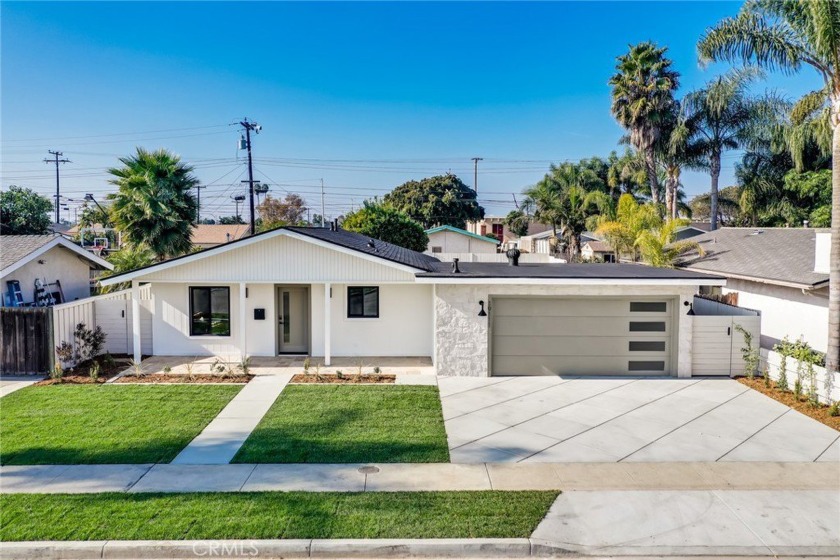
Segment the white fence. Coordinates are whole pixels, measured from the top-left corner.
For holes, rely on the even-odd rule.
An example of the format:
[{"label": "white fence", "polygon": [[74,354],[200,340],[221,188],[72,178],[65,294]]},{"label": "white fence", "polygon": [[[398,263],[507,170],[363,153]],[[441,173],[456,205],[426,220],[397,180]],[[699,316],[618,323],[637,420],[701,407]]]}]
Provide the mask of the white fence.
[{"label": "white fence", "polygon": [[[113,354],[131,354],[132,348],[131,290],[120,291],[53,306],[54,346],[57,347],[65,342],[75,345],[74,331],[79,323],[84,323],[90,330],[100,326],[106,335],[105,350]],[[140,291],[142,350],[142,354],[152,354],[152,304],[150,286],[143,286]]]},{"label": "white fence", "polygon": [[741,329],[751,334],[751,347],[758,352],[760,342],[761,318],[757,311],[730,305],[694,296],[692,307],[694,314],[692,318],[692,374],[699,376],[715,375],[726,376],[743,375],[747,369],[743,354],[746,338]]},{"label": "white fence", "polygon": [[[840,388],[837,383],[840,379],[840,373],[834,372],[830,377],[824,367],[814,366],[817,393],[820,401],[827,404],[840,400]],[[760,353],[762,371],[766,370],[773,381],[778,380],[780,365],[782,361],[782,355],[772,350],[761,348]],[[791,390],[797,377],[797,370],[799,366],[799,361],[789,356],[786,361],[786,376]],[[807,393],[810,387],[806,364],[802,364],[803,380],[803,392]]]},{"label": "white fence", "polygon": [[[467,263],[471,262],[486,263],[508,263],[507,256],[503,253],[435,253],[430,255],[444,262],[451,262],[454,258],[458,258],[460,262]],[[519,263],[526,264],[555,263],[565,263],[565,259],[557,259],[547,254],[527,253],[521,253]]]}]

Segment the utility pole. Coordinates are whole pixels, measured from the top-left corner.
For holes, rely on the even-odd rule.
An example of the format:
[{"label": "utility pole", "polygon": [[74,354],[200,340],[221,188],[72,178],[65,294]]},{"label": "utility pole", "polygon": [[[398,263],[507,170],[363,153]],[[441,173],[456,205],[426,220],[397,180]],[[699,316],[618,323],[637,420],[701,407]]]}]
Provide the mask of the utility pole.
[{"label": "utility pole", "polygon": [[201,207],[200,200],[200,191],[206,188],[206,186],[196,185],[195,189],[196,189],[197,200],[196,219],[196,225],[200,224],[200,211]]},{"label": "utility pole", "polygon": [[60,189],[59,168],[59,164],[64,163],[70,163],[70,159],[59,159],[63,156],[63,152],[48,150],[48,153],[52,155],[53,159],[44,158],[44,163],[54,163],[56,171],[56,183],[55,206],[55,222],[57,225],[60,221],[59,209],[60,199]]},{"label": "utility pole", "polygon": [[236,217],[239,218],[240,216],[239,209],[239,205],[245,200],[245,196],[243,195],[236,195],[229,198],[235,202],[236,208]]},{"label": "utility pole", "polygon": [[322,211],[321,218],[321,228],[326,227],[325,223],[326,219],[325,212],[325,201],[324,182],[321,178],[321,207]]},{"label": "utility pole", "polygon": [[252,235],[256,234],[255,221],[254,186],[252,161],[251,138],[251,131],[257,134],[261,131],[261,126],[254,122],[249,121],[247,117],[239,123],[245,130],[246,137],[245,140],[248,158],[249,188],[249,197],[250,219],[249,233]]},{"label": "utility pole", "polygon": [[477,176],[478,166],[478,162],[484,159],[485,158],[477,157],[475,157],[471,158],[474,163],[474,189],[477,195],[478,189],[478,183]]}]

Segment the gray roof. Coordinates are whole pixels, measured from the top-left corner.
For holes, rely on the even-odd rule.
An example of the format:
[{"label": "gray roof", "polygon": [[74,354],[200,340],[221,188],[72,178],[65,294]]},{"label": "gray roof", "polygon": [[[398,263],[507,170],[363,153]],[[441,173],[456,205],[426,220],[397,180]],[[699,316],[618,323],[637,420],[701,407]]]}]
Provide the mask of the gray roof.
[{"label": "gray roof", "polygon": [[6,235],[0,236],[0,270],[4,270],[16,263],[55,239],[60,236],[56,234],[48,234],[46,235]]},{"label": "gray roof", "polygon": [[419,269],[429,271],[434,270],[434,265],[441,263],[437,258],[360,234],[340,229],[333,231],[327,228],[309,227],[296,227],[290,226],[285,229],[353,250],[400,264]]},{"label": "gray roof", "polygon": [[701,245],[707,254],[701,258],[694,252],[683,259],[681,266],[695,271],[706,271],[720,275],[755,279],[762,282],[805,287],[813,287],[828,281],[828,274],[814,272],[815,262],[815,240],[817,231],[828,231],[809,228],[723,228],[690,238]]},{"label": "gray roof", "polygon": [[417,273],[417,277],[470,279],[468,278],[523,278],[606,279],[657,280],[708,280],[714,278],[706,274],[677,269],[657,268],[639,264],[622,263],[618,264],[606,264],[578,263],[561,264],[550,263],[522,264],[513,267],[506,263],[459,263],[460,273],[452,273],[452,262],[440,262],[435,265],[435,272]]}]

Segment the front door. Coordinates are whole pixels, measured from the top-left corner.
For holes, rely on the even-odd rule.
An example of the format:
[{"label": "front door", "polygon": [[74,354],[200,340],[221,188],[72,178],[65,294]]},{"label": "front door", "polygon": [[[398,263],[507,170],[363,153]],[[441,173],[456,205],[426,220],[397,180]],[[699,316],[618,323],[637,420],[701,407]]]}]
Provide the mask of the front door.
[{"label": "front door", "polygon": [[278,343],[278,354],[307,354],[309,350],[309,288],[298,286],[278,286],[277,291]]}]

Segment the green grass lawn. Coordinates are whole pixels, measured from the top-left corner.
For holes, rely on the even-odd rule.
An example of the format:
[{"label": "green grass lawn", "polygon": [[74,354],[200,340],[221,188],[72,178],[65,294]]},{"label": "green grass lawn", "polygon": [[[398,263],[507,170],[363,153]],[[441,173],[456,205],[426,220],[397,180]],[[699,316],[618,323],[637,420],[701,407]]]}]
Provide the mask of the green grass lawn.
[{"label": "green grass lawn", "polygon": [[171,461],[224,407],[240,389],[240,385],[138,386],[140,385],[57,385],[25,388],[0,399],[0,464],[53,464],[146,463]]},{"label": "green grass lawn", "polygon": [[559,493],[555,492],[523,492],[477,491],[470,492],[321,493],[288,492],[164,494],[22,494],[0,495],[0,541],[75,540],[141,540],[343,538],[520,538],[529,537]]},{"label": "green grass lawn", "polygon": [[366,462],[449,462],[446,434],[437,387],[381,385],[354,386],[342,385],[288,385],[237,454],[233,461],[243,463],[343,463]]}]

